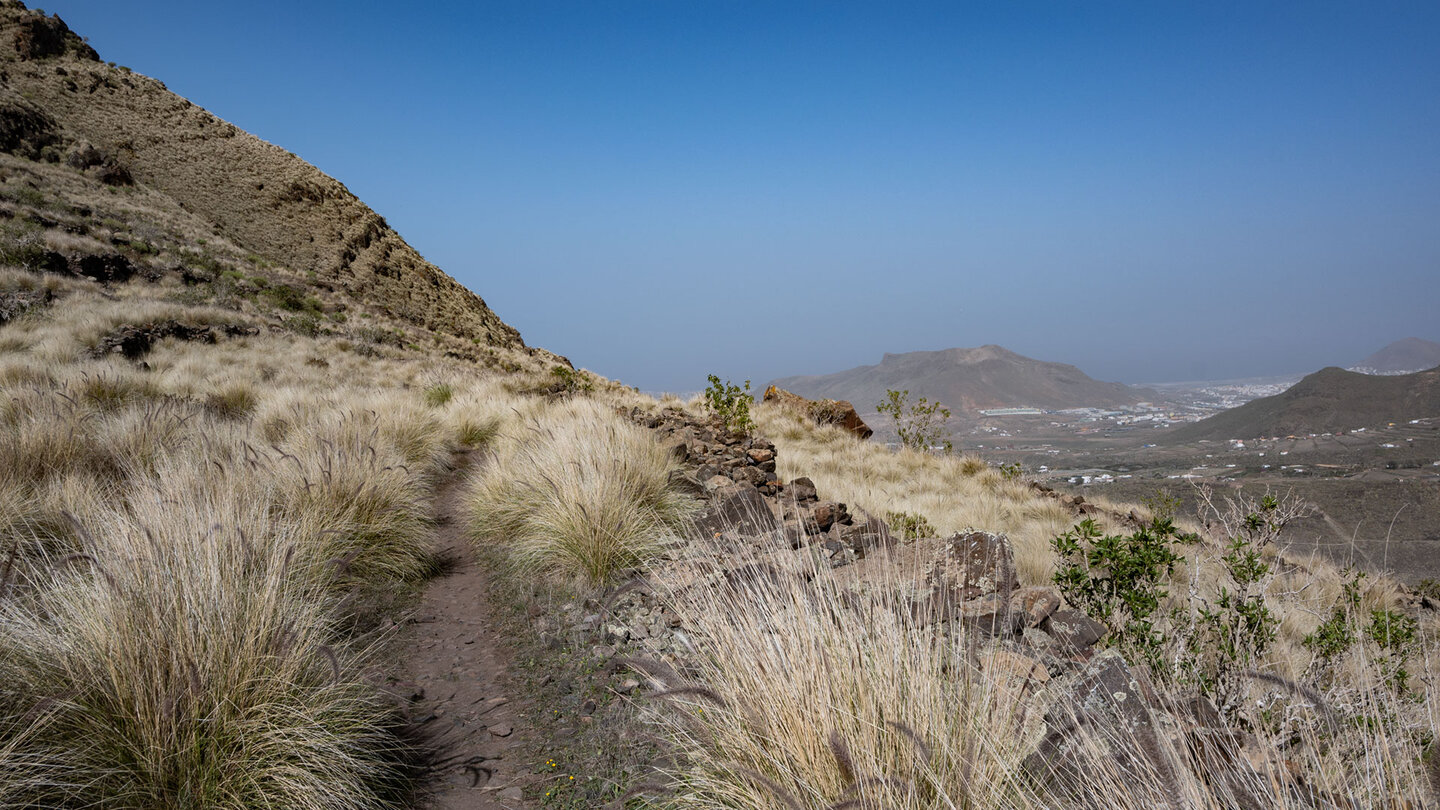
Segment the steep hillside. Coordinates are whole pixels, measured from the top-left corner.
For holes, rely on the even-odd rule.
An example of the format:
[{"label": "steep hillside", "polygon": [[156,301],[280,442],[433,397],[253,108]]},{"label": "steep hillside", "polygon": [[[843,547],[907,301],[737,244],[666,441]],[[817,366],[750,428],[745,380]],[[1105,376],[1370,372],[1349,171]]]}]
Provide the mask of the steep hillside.
[{"label": "steep hillside", "polygon": [[1024,357],[997,345],[884,355],[881,363],[826,375],[788,377],[771,381],[775,385],[810,398],[851,400],[861,412],[869,412],[885,398],[887,389],[908,390],[915,396],[940,401],[958,417],[977,416],[980,409],[1030,407],[1053,409],[1128,405],[1158,397],[1154,392],[1117,383],[1097,382],[1072,365],[1046,362]]},{"label": "steep hillside", "polygon": [[1440,415],[1440,368],[1406,375],[1374,376],[1329,367],[1308,376],[1281,394],[1256,400],[1198,422],[1175,429],[1166,437],[1173,442],[1295,435],[1344,431]]},{"label": "steep hillside", "polygon": [[167,197],[206,225],[209,237],[221,236],[259,260],[289,269],[315,286],[332,290],[348,301],[415,327],[489,346],[522,348],[519,333],[499,319],[482,299],[427,262],[377,215],[340,184],[289,152],[245,132],[167,90],[163,83],[99,61],[97,54],[56,17],[49,17],[8,1],[0,9],[0,149],[25,157],[84,170],[117,189],[137,185]]},{"label": "steep hillside", "polygon": [[1440,343],[1413,337],[1409,337],[1389,344],[1368,357],[1356,366],[1354,370],[1370,373],[1389,374],[1408,373],[1440,366]]}]

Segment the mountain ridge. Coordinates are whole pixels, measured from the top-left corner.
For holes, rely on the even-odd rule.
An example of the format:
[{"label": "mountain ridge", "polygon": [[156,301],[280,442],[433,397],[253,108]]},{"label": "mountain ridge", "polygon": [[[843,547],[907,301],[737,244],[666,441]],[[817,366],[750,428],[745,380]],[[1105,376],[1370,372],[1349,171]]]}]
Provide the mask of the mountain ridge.
[{"label": "mountain ridge", "polygon": [[1426,370],[1440,365],[1440,343],[1413,337],[1407,337],[1389,344],[1369,356],[1352,369],[1367,373],[1390,374],[1400,374]]},{"label": "mountain ridge", "polygon": [[1328,367],[1307,376],[1281,394],[1261,398],[1194,423],[1175,428],[1165,437],[1172,442],[1241,439],[1260,437],[1331,433],[1377,426],[1383,423],[1440,415],[1440,367],[1405,375],[1375,376],[1334,367]]},{"label": "mountain ridge", "polygon": [[320,285],[405,323],[488,346],[526,349],[519,332],[498,318],[481,297],[427,261],[378,215],[339,182],[290,152],[241,129],[166,89],[163,82],[100,62],[98,55],[57,16],[48,17],[13,0],[0,5],[0,103],[17,132],[0,132],[0,140],[22,142],[29,136],[38,152],[68,141],[72,155],[89,152],[111,169],[116,180],[139,182],[174,199],[181,207],[202,217],[231,241],[267,261],[286,266]]},{"label": "mountain ridge", "polygon": [[978,347],[884,354],[880,363],[823,375],[799,375],[775,379],[769,383],[806,397],[850,400],[862,411],[884,400],[887,390],[909,390],[913,396],[940,402],[960,416],[979,416],[978,411],[1006,407],[1036,407],[1046,409],[1131,405],[1159,397],[1151,390],[1095,380],[1073,365],[1036,360],[991,343]]}]

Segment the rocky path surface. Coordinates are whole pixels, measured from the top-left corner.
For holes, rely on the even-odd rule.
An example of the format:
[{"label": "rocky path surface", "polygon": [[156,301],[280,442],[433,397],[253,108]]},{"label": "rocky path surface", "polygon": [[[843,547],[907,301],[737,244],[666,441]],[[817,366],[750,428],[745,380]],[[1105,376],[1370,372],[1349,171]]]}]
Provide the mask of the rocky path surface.
[{"label": "rocky path surface", "polygon": [[441,746],[443,759],[434,779],[432,807],[438,810],[521,810],[529,806],[522,796],[532,774],[519,755],[526,740],[528,702],[509,690],[509,648],[489,603],[491,574],[475,563],[467,546],[462,495],[472,458],[458,457],[456,473],[440,487],[436,500],[437,548],[453,565],[429,583],[425,594],[406,621],[396,647],[406,653],[391,676],[401,697],[409,702],[411,717],[432,735]]}]

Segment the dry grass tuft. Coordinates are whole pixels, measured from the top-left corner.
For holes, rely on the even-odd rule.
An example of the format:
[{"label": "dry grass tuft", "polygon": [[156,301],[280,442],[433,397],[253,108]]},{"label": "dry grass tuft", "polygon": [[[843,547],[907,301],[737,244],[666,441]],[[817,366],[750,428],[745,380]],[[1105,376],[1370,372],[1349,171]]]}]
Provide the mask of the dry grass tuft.
[{"label": "dry grass tuft", "polygon": [[678,464],[647,432],[619,418],[604,405],[581,399],[556,405],[529,421],[512,423],[497,444],[496,457],[487,466],[469,495],[476,537],[497,545],[518,570],[584,580],[597,585],[608,582],[654,558],[672,538],[674,530],[692,510],[692,501],[677,490],[670,479]]}]

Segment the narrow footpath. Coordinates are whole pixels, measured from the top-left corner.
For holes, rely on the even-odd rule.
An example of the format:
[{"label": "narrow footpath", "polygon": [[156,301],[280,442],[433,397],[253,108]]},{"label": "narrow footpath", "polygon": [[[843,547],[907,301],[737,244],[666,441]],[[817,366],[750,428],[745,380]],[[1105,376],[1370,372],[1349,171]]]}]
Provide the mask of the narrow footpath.
[{"label": "narrow footpath", "polygon": [[522,795],[532,774],[519,756],[527,737],[528,701],[507,691],[509,666],[508,647],[489,603],[489,574],[473,562],[465,531],[463,484],[479,454],[456,456],[456,469],[436,493],[437,551],[452,565],[430,582],[424,595],[405,622],[395,647],[404,652],[392,671],[393,688],[409,705],[410,716],[439,743],[443,756],[432,786],[435,810],[522,810],[528,806]]}]

